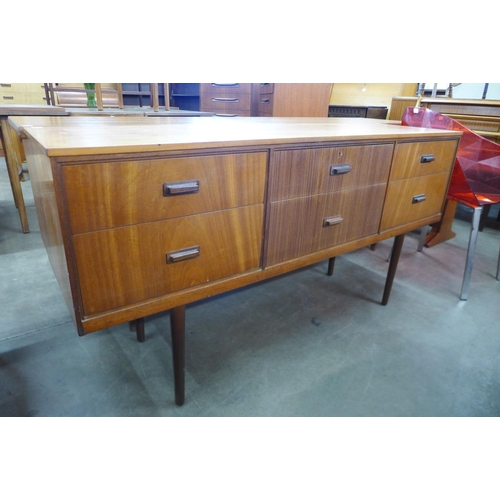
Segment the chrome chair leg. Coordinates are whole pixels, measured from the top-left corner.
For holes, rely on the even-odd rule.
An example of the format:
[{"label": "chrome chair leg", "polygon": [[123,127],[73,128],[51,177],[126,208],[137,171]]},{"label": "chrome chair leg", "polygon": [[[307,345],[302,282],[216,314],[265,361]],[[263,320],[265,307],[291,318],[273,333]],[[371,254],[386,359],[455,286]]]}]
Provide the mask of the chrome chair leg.
[{"label": "chrome chair leg", "polygon": [[461,300],[467,300],[472,270],[475,251],[479,229],[479,225],[482,211],[482,206],[473,209],[473,216],[469,242],[467,254],[466,263],[460,297]]},{"label": "chrome chair leg", "polygon": [[[496,278],[497,282],[499,280],[500,268],[500,252],[499,250],[499,255],[497,265]],[[499,213],[500,215],[500,212]]]},{"label": "chrome chair leg", "polygon": [[428,226],[425,226],[421,228],[417,250],[419,252],[421,252],[424,246],[426,237],[428,232]]}]

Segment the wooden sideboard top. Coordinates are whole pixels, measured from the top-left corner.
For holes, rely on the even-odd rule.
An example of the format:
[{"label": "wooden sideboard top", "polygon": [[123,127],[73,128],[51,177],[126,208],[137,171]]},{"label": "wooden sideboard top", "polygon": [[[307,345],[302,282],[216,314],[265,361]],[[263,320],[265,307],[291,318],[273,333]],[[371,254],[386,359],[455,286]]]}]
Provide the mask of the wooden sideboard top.
[{"label": "wooden sideboard top", "polygon": [[252,117],[225,118],[221,117],[188,117],[178,118],[150,117],[124,118],[116,117],[109,119],[86,117],[67,117],[56,124],[53,118],[40,118],[29,125],[11,117],[11,123],[23,133],[37,141],[51,157],[101,154],[138,153],[221,147],[244,147],[311,142],[315,143],[348,140],[376,140],[417,139],[448,136],[458,137],[459,132],[401,126],[384,120],[339,118],[296,118]]}]

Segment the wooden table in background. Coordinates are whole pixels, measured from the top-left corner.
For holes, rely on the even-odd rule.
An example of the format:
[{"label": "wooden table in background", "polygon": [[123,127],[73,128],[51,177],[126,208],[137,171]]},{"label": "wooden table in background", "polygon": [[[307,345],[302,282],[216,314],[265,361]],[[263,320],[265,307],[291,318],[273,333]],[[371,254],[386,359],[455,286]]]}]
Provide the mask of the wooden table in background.
[{"label": "wooden table in background", "polygon": [[15,205],[18,210],[23,233],[29,233],[29,223],[21,185],[22,165],[25,156],[22,144],[17,133],[13,131],[8,122],[8,116],[25,117],[56,117],[69,116],[96,117],[100,118],[111,117],[178,117],[211,116],[212,113],[193,111],[176,110],[176,109],[154,111],[149,108],[142,107],[126,108],[109,108],[99,111],[95,108],[68,108],[46,105],[21,105],[0,105],[0,138],[5,158]]}]

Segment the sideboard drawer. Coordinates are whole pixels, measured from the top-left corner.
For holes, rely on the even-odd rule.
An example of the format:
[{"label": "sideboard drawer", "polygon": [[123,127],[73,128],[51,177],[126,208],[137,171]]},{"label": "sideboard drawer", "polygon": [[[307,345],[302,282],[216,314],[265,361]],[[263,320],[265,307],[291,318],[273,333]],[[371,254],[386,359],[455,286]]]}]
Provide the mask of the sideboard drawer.
[{"label": "sideboard drawer", "polygon": [[278,264],[308,254],[377,233],[383,206],[386,183],[366,187],[319,195],[299,198],[271,203],[270,210],[268,237],[268,244],[266,256],[266,267]]},{"label": "sideboard drawer", "polygon": [[[73,234],[171,218],[260,203],[264,200],[267,152],[250,153],[103,163],[63,166],[63,173],[71,227]],[[198,190],[182,186],[185,181],[198,182]]]},{"label": "sideboard drawer", "polygon": [[355,146],[328,148],[315,148],[280,151],[274,153],[270,167],[270,200],[275,201],[330,192],[375,184],[388,181],[390,167],[393,150],[393,144]]},{"label": "sideboard drawer", "polygon": [[448,185],[449,172],[438,174],[394,181],[391,181],[388,186],[386,201],[382,218],[380,232],[390,229],[431,216],[440,214],[441,212]]},{"label": "sideboard drawer", "polygon": [[259,268],[262,239],[263,217],[263,204],[151,223],[93,232],[74,236],[74,246],[84,313],[88,315],[132,304],[250,270]]},{"label": "sideboard drawer", "polygon": [[402,143],[396,145],[391,176],[391,180],[395,180],[413,177],[429,175],[444,172],[449,172],[451,168],[450,159],[454,158],[457,145],[457,141],[434,141],[432,142]]},{"label": "sideboard drawer", "polygon": [[251,94],[252,83],[200,83],[200,93],[213,95],[220,94]]},{"label": "sideboard drawer", "polygon": [[260,94],[272,94],[274,91],[274,83],[260,83],[259,86],[259,90]]},{"label": "sideboard drawer", "polygon": [[259,116],[272,116],[273,104],[273,96],[270,92],[270,94],[263,94],[259,96],[259,102],[258,106]]},{"label": "sideboard drawer", "polygon": [[210,109],[215,111],[228,112],[236,110],[250,110],[251,102],[251,94],[243,94],[225,95],[223,96],[215,94],[201,94],[200,103],[201,108],[205,110]]}]

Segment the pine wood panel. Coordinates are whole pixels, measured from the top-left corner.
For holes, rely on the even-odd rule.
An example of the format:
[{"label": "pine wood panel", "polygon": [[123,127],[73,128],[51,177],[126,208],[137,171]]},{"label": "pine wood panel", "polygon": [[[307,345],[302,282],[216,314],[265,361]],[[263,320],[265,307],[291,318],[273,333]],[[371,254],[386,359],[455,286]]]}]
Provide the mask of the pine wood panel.
[{"label": "pine wood panel", "polygon": [[[268,234],[268,245],[266,257],[266,266],[271,266],[321,250],[377,233],[384,200],[386,183],[367,187],[282,201],[271,203],[270,210]],[[325,227],[324,222],[326,218],[340,217],[343,221],[338,224]]]},{"label": "pine wood panel", "polygon": [[[267,160],[267,155],[264,151],[255,153],[220,155],[121,162],[112,162],[64,166],[63,171],[72,231],[76,233],[165,219],[241,206],[263,203]],[[191,180],[199,180],[199,193],[170,196],[163,196],[163,184]]]},{"label": "pine wood panel", "polygon": [[[83,303],[83,312],[87,315],[132,304],[250,270],[259,268],[262,239],[263,205],[245,207],[175,219],[82,234],[73,237]],[[194,246],[200,246],[199,257],[167,265],[166,253]]]},{"label": "pine wood panel", "polygon": [[[396,180],[406,178],[429,175],[442,172],[449,172],[452,166],[457,146],[457,141],[430,141],[419,143],[403,143],[396,145],[391,176],[391,180]],[[432,155],[436,159],[427,163],[422,163],[422,156]]]},{"label": "pine wood panel", "polygon": [[[442,208],[448,185],[449,173],[442,173],[428,176],[392,181],[389,183],[380,230],[383,231],[441,213]],[[427,199],[424,201],[416,204],[412,203],[414,197],[424,194]]]},{"label": "pine wood panel", "polygon": [[[393,149],[393,144],[382,144],[384,145],[351,146],[332,148],[315,148],[280,151],[274,153],[270,168],[269,178],[270,189],[269,198],[273,201],[354,188],[388,181]],[[346,174],[338,175],[330,175],[330,166],[348,164],[352,170]]]},{"label": "pine wood panel", "polygon": [[327,117],[331,91],[333,85],[329,83],[274,83],[273,111],[273,116],[278,117]]}]

